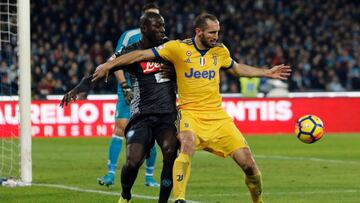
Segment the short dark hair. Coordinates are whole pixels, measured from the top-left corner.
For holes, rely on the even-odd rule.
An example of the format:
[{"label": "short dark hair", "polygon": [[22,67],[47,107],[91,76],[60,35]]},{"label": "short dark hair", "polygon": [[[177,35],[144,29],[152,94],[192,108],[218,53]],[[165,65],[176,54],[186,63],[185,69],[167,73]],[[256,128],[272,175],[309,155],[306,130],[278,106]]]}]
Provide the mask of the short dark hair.
[{"label": "short dark hair", "polygon": [[140,27],[144,26],[145,25],[150,23],[150,19],[155,18],[159,19],[163,17],[160,14],[152,12],[148,12],[146,13],[145,13],[141,16],[140,21]]},{"label": "short dark hair", "polygon": [[159,6],[154,2],[149,3],[145,4],[142,8],[142,12],[145,13],[146,10],[153,9],[158,9],[159,11]]},{"label": "short dark hair", "polygon": [[218,21],[217,17],[211,14],[207,13],[203,13],[199,15],[195,18],[194,23],[194,28],[206,29],[204,28],[207,26],[207,22],[205,21],[209,20],[214,21]]}]

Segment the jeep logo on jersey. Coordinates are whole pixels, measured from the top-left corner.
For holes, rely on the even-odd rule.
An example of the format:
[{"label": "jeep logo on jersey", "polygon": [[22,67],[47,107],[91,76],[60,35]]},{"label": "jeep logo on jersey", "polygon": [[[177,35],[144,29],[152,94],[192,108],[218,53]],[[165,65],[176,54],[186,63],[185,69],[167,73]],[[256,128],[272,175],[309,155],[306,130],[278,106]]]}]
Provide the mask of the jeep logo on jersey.
[{"label": "jeep logo on jersey", "polygon": [[144,75],[145,74],[148,74],[154,72],[158,72],[160,70],[161,64],[156,62],[148,61],[143,61],[145,62],[140,62],[140,65],[143,70]]},{"label": "jeep logo on jersey", "polygon": [[195,71],[194,68],[190,68],[190,72],[189,73],[185,72],[184,74],[186,78],[191,78],[193,77],[197,79],[201,78],[208,79],[210,80],[215,78],[215,72],[216,71],[212,70]]}]

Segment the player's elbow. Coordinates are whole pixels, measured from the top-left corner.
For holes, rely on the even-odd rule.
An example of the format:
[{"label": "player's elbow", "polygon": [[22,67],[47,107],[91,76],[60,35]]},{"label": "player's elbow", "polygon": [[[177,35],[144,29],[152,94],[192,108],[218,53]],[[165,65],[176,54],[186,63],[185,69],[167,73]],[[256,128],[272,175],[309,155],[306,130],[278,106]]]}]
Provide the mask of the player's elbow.
[{"label": "player's elbow", "polygon": [[139,55],[139,61],[145,60],[149,59],[148,58],[145,51],[141,50],[142,51],[138,51],[140,52]]},{"label": "player's elbow", "polygon": [[237,67],[235,67],[229,70],[229,71],[233,76],[238,77],[242,77],[247,76],[246,72],[245,72],[241,69]]},{"label": "player's elbow", "polygon": [[236,69],[232,68],[228,70],[229,73],[236,77],[240,77],[240,76],[237,71],[234,70]]},{"label": "player's elbow", "polygon": [[156,58],[154,54],[151,49],[146,49],[148,50],[139,50],[138,52],[138,56],[137,61],[141,61],[154,59]]},{"label": "player's elbow", "polygon": [[126,65],[135,63],[141,61],[146,60],[146,56],[143,52],[142,50],[138,50],[134,51],[128,54],[131,57],[128,57],[128,61],[127,61]]},{"label": "player's elbow", "polygon": [[253,71],[246,66],[241,64],[239,64],[235,69],[234,67],[234,72],[236,76],[241,77],[254,77],[255,75]]}]

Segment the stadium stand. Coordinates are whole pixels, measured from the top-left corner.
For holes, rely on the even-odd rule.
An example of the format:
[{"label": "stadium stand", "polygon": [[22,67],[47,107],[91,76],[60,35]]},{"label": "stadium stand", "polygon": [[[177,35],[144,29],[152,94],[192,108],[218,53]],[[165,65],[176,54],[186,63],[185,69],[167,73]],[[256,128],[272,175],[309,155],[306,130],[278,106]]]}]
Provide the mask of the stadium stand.
[{"label": "stadium stand", "polygon": [[[227,46],[234,57],[237,61],[258,66],[267,66],[284,63],[290,64],[294,70],[291,78],[288,82],[289,91],[351,91],[360,90],[360,25],[356,19],[360,19],[359,1],[343,0],[326,1],[316,0],[298,0],[292,1],[270,0],[219,1],[213,0],[184,1],[166,0],[159,0],[158,4],[166,21],[167,35],[172,39],[178,38],[183,39],[192,35],[192,23],[195,16],[204,11],[216,14],[222,23],[221,41]],[[92,1],[79,0],[57,1],[38,0],[31,2],[31,13],[32,87],[34,99],[41,99],[50,94],[62,94],[76,84],[84,76],[91,74],[97,65],[105,61],[112,53],[118,38],[123,31],[137,27],[141,6],[146,1],[130,0],[114,0]],[[11,53],[15,54],[13,45],[6,48],[10,56],[1,56],[0,70],[1,76],[1,83],[17,87],[16,77],[13,73],[17,66],[16,60],[12,60]],[[221,73],[221,92],[226,93],[239,92],[239,80],[225,73]],[[94,93],[115,93],[116,86],[113,80],[103,86],[97,86]],[[261,81],[260,91],[265,89],[266,81]]]}]

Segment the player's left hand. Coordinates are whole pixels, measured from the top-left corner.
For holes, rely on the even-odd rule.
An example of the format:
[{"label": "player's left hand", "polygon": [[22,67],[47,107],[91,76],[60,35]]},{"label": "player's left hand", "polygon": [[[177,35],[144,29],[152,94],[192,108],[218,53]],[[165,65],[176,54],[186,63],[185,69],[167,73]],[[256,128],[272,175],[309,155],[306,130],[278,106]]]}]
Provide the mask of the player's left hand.
[{"label": "player's left hand", "polygon": [[104,77],[105,77],[105,82],[107,82],[107,79],[109,74],[109,70],[106,68],[105,64],[105,63],[98,66],[93,74],[93,77],[92,82],[96,81]]},{"label": "player's left hand", "polygon": [[121,85],[122,90],[124,95],[125,101],[129,106],[131,102],[131,100],[132,100],[134,96],[132,90],[130,86],[128,86],[126,82],[123,82]]},{"label": "player's left hand", "polygon": [[290,67],[290,66],[282,64],[281,65],[277,65],[272,67],[271,69],[267,70],[267,74],[266,72],[267,77],[276,79],[287,80],[289,76],[290,76],[292,71]]}]

